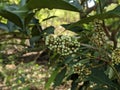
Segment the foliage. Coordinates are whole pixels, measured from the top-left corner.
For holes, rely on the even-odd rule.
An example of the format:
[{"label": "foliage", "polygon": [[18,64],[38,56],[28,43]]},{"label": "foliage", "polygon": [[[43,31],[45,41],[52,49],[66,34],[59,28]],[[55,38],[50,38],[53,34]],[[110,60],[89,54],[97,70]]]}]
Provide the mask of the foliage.
[{"label": "foliage", "polygon": [[[92,89],[97,90],[101,89],[106,90],[119,90],[120,88],[120,74],[119,76],[120,71],[119,68],[120,64],[119,55],[120,55],[119,48],[119,41],[120,29],[119,25],[117,25],[113,26],[113,23],[117,23],[119,22],[120,12],[120,7],[117,1],[115,0],[93,0],[96,4],[92,7],[88,7],[88,0],[74,1],[76,0],[70,1],[72,0],[50,0],[52,1],[44,0],[22,0],[18,5],[18,6],[13,4],[9,5],[5,4],[4,3],[0,5],[0,15],[5,18],[7,19],[7,23],[2,23],[1,21],[0,27],[2,30],[6,30],[8,34],[9,33],[12,32],[12,34],[17,33],[15,32],[22,34],[22,35],[21,39],[23,36],[29,40],[30,46],[28,47],[33,48],[38,47],[42,45],[43,43],[44,48],[49,51],[48,52],[50,56],[49,59],[49,65],[53,67],[54,69],[49,79],[46,83],[45,89],[50,89],[51,84],[53,83],[53,88],[54,88],[67,81],[72,81],[71,84],[71,90],[86,90],[90,88],[92,85]],[[78,22],[70,23],[66,25],[61,25],[66,29],[75,32],[76,34],[72,36],[67,35],[69,36],[59,35],[61,36],[52,35],[50,34],[54,34],[54,29],[56,29],[52,26],[43,29],[39,22],[35,17],[35,15],[38,11],[42,9],[42,8],[55,9],[60,9],[74,11],[79,13],[80,15],[80,19]],[[117,5],[113,10],[107,11],[105,8],[109,6],[112,3],[116,3]],[[43,19],[43,21],[56,17],[54,16]],[[22,79],[24,82],[23,78]]]}]

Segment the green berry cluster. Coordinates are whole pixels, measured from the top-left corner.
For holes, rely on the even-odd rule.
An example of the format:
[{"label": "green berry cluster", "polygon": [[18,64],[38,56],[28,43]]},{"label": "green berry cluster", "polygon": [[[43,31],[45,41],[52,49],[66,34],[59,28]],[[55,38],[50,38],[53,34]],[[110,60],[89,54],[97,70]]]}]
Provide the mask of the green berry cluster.
[{"label": "green berry cluster", "polygon": [[83,64],[79,63],[77,63],[77,64],[73,66],[74,73],[77,73],[79,76],[79,80],[82,81],[86,78],[91,74],[91,72],[90,68]]},{"label": "green berry cluster", "polygon": [[115,49],[112,53],[112,63],[117,65],[120,64],[120,48]]},{"label": "green berry cluster", "polygon": [[45,45],[47,45],[50,50],[52,50],[57,53],[66,56],[64,55],[69,55],[73,53],[75,53],[79,50],[80,44],[78,41],[78,40],[75,36],[71,36],[59,35],[60,36],[52,35],[48,35],[50,36],[46,36],[45,41]]},{"label": "green berry cluster", "polygon": [[94,26],[94,31],[95,31],[92,37],[91,36],[91,41],[97,46],[99,47],[104,46],[104,45],[106,42],[107,37],[106,36],[104,32],[103,31],[103,27],[101,26],[101,22],[99,21],[95,21]]}]

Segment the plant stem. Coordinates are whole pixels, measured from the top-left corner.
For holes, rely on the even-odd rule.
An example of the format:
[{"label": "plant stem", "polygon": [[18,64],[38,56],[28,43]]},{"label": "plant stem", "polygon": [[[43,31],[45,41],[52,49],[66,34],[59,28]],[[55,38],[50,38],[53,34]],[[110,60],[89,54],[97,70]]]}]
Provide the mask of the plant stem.
[{"label": "plant stem", "polygon": [[[112,41],[113,41],[114,47],[113,45],[113,49],[116,49],[117,45],[117,41],[115,37],[117,33],[117,31],[113,31],[111,34],[111,36],[108,29],[105,24],[105,22],[106,21],[102,20],[102,26],[105,33],[108,38]],[[103,12],[102,7],[101,0],[99,0],[100,13],[102,14]],[[119,30],[118,28],[117,30]]]},{"label": "plant stem", "polygon": [[99,6],[100,12],[102,15],[103,12],[102,7],[101,0],[99,0]]}]

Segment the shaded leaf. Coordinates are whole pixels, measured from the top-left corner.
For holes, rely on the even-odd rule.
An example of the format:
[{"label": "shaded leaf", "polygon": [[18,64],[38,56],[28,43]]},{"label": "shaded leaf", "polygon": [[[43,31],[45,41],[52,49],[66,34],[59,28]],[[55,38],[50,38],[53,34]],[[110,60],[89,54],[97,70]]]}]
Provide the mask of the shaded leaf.
[{"label": "shaded leaf", "polygon": [[5,30],[9,32],[13,32],[13,31],[18,29],[18,27],[10,21],[8,19],[7,24],[1,23],[0,24],[0,28],[1,30]]},{"label": "shaded leaf", "polygon": [[84,64],[89,63],[91,61],[88,59],[83,59],[79,61],[79,63]]},{"label": "shaded leaf", "polygon": [[35,14],[34,13],[31,13],[27,14],[24,21],[24,25],[27,26],[30,22]]},{"label": "shaded leaf", "polygon": [[66,67],[62,69],[61,72],[58,73],[55,79],[54,83],[54,87],[59,86],[62,82],[65,77],[65,76],[67,69]]},{"label": "shaded leaf", "polygon": [[8,26],[6,24],[2,23],[0,23],[0,29],[3,30],[9,31]]},{"label": "shaded leaf", "polygon": [[8,20],[7,24],[9,31],[10,32],[11,32],[18,29],[18,28],[15,24]]},{"label": "shaded leaf", "polygon": [[115,77],[115,73],[111,67],[108,67],[108,69],[106,73],[108,73],[110,79],[116,78]]},{"label": "shaded leaf", "polygon": [[72,24],[65,24],[61,25],[63,27],[67,30],[69,30],[76,33],[79,33],[84,30],[81,26],[77,26],[69,28],[69,26]]},{"label": "shaded leaf", "polygon": [[63,0],[66,1],[77,8],[79,10],[83,9],[82,8],[82,7],[79,2],[79,0]]},{"label": "shaded leaf", "polygon": [[40,36],[35,36],[31,38],[30,41],[30,45],[33,49],[35,42],[36,42],[40,40]]},{"label": "shaded leaf", "polygon": [[46,28],[43,30],[43,33],[47,34],[45,35],[54,34],[54,32],[55,28],[52,26],[50,26]]},{"label": "shaded leaf", "polygon": [[77,90],[78,82],[77,80],[73,80],[71,84],[71,90]]},{"label": "shaded leaf", "polygon": [[108,86],[116,89],[118,87],[105,75],[104,70],[103,70],[99,68],[95,68],[97,69],[93,69],[92,73],[89,77],[88,80],[89,80],[101,85],[101,84],[104,85],[108,85]]},{"label": "shaded leaf", "polygon": [[99,14],[92,16],[82,19],[81,20],[70,25],[69,28],[75,27],[76,26],[80,26],[82,24],[91,22],[96,19],[102,20],[112,18],[119,18],[120,16],[120,6],[119,6],[114,9],[108,12],[101,14]]},{"label": "shaded leaf", "polygon": [[5,18],[9,20],[18,26],[22,28],[23,28],[23,25],[21,20],[19,16],[14,13],[13,13],[10,11],[4,9],[0,9],[0,15]]},{"label": "shaded leaf", "polygon": [[52,73],[50,78],[49,78],[47,83],[45,85],[45,89],[48,90],[49,90],[49,88],[52,82],[54,82],[55,79],[59,71],[59,67],[57,67]]},{"label": "shaded leaf", "polygon": [[24,19],[27,14],[28,16],[28,10],[25,8],[20,8],[22,9],[18,9],[13,11],[10,11],[15,14],[21,18],[22,19]]},{"label": "shaded leaf", "polygon": [[26,4],[27,0],[20,0],[20,6],[24,6]]},{"label": "shaded leaf", "polygon": [[32,37],[35,36],[39,36],[41,34],[42,28],[40,25],[36,24],[32,27],[32,29],[31,33]]},{"label": "shaded leaf", "polygon": [[[63,0],[29,0],[28,4],[27,5],[28,8],[30,9],[34,9],[39,8],[40,9],[44,8],[53,9],[60,9],[74,11],[79,12],[79,10],[74,6]],[[33,5],[33,3],[34,3],[34,4]],[[48,3],[49,3],[49,4],[48,5]]]},{"label": "shaded leaf", "polygon": [[75,57],[68,56],[68,58],[67,56],[63,62],[65,64],[69,64],[74,58]]},{"label": "shaded leaf", "polygon": [[31,89],[27,86],[22,89],[23,90],[29,90]]},{"label": "shaded leaf", "polygon": [[108,88],[104,87],[104,86],[105,85],[101,86],[96,85],[93,89],[96,90],[111,90],[113,89],[106,87]]}]

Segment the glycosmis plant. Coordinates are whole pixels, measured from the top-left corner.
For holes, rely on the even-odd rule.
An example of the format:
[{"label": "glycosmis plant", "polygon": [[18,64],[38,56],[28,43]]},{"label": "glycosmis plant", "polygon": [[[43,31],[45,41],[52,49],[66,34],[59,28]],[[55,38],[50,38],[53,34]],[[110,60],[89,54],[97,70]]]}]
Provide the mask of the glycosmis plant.
[{"label": "glycosmis plant", "polygon": [[59,35],[59,36],[51,34],[52,35],[46,36],[45,41],[45,45],[47,45],[49,49],[55,52],[64,56],[69,55],[75,53],[79,50],[80,44],[80,43],[75,36],[73,36]]},{"label": "glycosmis plant", "polygon": [[112,53],[112,64],[114,64],[119,65],[120,63],[120,48],[116,48]]},{"label": "glycosmis plant", "polygon": [[[80,37],[79,42],[76,37],[72,36],[68,36],[60,35],[61,36],[50,35],[45,38],[45,43],[46,45],[52,53],[50,56],[51,61],[56,62],[50,66],[54,69],[52,73],[45,86],[45,90],[48,90],[51,85],[55,87],[60,85],[65,81],[72,80],[71,86],[71,90],[90,90],[92,86],[92,90],[120,90],[120,52],[119,48],[120,42],[120,18],[120,1],[118,0],[21,0],[21,5],[13,5],[7,6],[3,4],[0,5],[0,15],[8,20],[7,23],[0,23],[0,29],[11,33],[14,32],[13,36],[18,36],[19,32],[20,34],[24,34],[29,40],[32,48],[34,48],[35,44],[38,46],[41,46],[39,42],[39,41],[42,37],[43,31],[48,31],[52,30],[53,32],[53,26],[52,28],[50,27],[44,30],[40,29],[41,25],[37,22],[33,22],[36,20],[34,16],[38,10],[40,10],[44,8],[53,9],[60,9],[73,11],[78,12],[79,16],[80,14],[80,19],[76,22],[69,23],[66,25],[60,25],[62,26],[67,30],[69,30],[75,32]],[[95,2],[94,3],[93,7],[89,7],[88,2],[90,2],[91,1]],[[94,20],[98,20],[98,26],[94,25]],[[47,17],[49,18],[43,20],[43,21],[51,18],[52,17]],[[18,34],[14,30],[18,30]],[[80,84],[78,84],[82,81],[84,83]],[[32,22],[32,27],[31,25]]]}]

